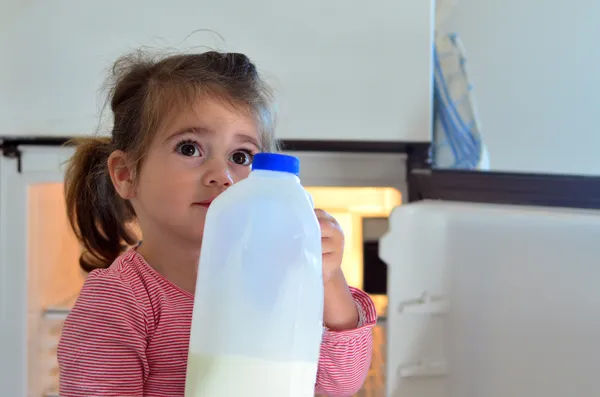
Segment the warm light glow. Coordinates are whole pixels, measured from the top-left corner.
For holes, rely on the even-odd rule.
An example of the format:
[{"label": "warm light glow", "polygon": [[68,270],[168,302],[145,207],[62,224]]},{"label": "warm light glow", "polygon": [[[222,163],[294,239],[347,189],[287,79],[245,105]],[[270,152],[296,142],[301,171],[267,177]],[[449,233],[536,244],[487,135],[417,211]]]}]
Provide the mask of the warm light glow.
[{"label": "warm light glow", "polygon": [[334,211],[338,209],[344,212],[351,212],[359,214],[363,217],[387,217],[393,208],[401,204],[401,193],[395,189],[387,187],[307,187],[306,189],[312,196],[316,206],[329,211]]},{"label": "warm light glow", "polygon": [[62,184],[56,183],[34,184],[28,189],[27,252],[28,269],[27,280],[27,377],[29,395],[43,396],[49,390],[54,390],[58,377],[51,372],[56,369],[49,360],[49,354],[58,342],[62,320],[55,321],[44,319],[44,311],[50,307],[71,308],[83,284],[85,278],[78,264],[80,245],[71,230],[68,222]]},{"label": "warm light glow", "polygon": [[59,183],[33,184],[28,191],[28,263],[28,300],[29,310],[36,313],[49,307],[69,307],[77,296],[83,284],[85,277],[79,266],[78,259],[81,251],[80,245],[71,230],[66,214],[66,206],[63,193],[63,185]]},{"label": "warm light glow", "polygon": [[[344,232],[346,241],[342,266],[345,275],[349,285],[358,288],[363,288],[363,237],[362,230],[363,218],[388,217],[393,208],[401,204],[402,200],[400,192],[395,189],[386,187],[307,187],[306,190],[312,195],[316,208],[320,208],[326,211],[336,218]],[[379,314],[384,313],[387,305],[387,298],[383,296],[373,296]]]}]

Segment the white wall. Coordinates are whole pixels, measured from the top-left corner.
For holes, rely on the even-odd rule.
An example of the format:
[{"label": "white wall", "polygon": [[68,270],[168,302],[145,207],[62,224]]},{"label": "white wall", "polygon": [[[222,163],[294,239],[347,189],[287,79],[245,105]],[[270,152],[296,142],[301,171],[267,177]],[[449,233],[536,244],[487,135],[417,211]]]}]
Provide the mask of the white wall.
[{"label": "white wall", "polygon": [[458,4],[446,27],[460,34],[468,56],[470,75],[475,89],[484,137],[489,147],[492,169],[591,174],[600,174],[600,135],[595,114],[600,108],[600,48],[598,44],[600,7],[598,0],[504,0],[498,1],[458,0]]},{"label": "white wall", "polygon": [[[374,0],[368,6],[363,2],[304,0],[203,1],[199,0],[86,0],[2,0],[0,13],[0,135],[58,135],[91,134],[97,126],[100,87],[107,69],[118,55],[142,45],[202,50],[204,46],[247,53],[274,82],[280,92],[281,118],[279,132],[280,138],[416,141],[429,141],[431,126],[431,56],[432,0]],[[212,29],[224,37],[225,43],[214,34],[197,33],[185,38],[197,29]]]},{"label": "white wall", "polygon": [[[424,140],[429,136],[429,58],[428,39],[429,1],[416,0],[377,0],[370,6],[350,6],[341,0],[297,2],[292,1],[214,2],[175,0],[169,2],[132,0],[119,4],[118,0],[92,1],[58,0],[3,0],[0,9],[0,135],[58,135],[87,134],[95,129],[100,84],[110,63],[119,53],[143,44],[161,47],[180,43],[184,47],[205,45],[250,53],[264,72],[276,78],[281,93],[282,120],[279,131],[282,138],[392,140]],[[458,7],[450,17],[448,27],[459,32],[465,44],[485,138],[488,145],[493,169],[600,174],[600,158],[596,153],[600,143],[594,114],[600,106],[597,94],[600,85],[597,17],[600,13],[600,3],[595,0],[506,0],[498,1],[458,0]],[[209,33],[197,33],[183,41],[189,33],[198,28],[214,29],[225,37],[225,44]]]}]

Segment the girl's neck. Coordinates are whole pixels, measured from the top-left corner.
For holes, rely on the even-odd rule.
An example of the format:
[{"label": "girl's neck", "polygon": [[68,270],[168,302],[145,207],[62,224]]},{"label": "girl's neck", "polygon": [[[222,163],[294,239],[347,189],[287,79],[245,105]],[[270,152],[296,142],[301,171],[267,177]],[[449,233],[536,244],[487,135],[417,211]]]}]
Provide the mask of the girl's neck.
[{"label": "girl's neck", "polygon": [[170,240],[168,236],[161,236],[159,238],[149,235],[145,235],[142,243],[137,250],[147,263],[160,274],[178,287],[193,294],[195,290],[197,271],[200,253],[200,248],[192,247],[186,244],[178,243]]}]

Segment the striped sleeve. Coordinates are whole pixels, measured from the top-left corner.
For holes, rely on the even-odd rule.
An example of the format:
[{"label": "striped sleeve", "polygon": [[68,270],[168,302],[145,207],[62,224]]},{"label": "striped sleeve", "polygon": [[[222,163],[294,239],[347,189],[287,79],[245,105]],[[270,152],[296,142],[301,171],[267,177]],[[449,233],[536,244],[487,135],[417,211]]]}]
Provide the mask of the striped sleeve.
[{"label": "striped sleeve", "polygon": [[144,379],[148,372],[148,364],[145,357],[146,341],[146,327],[145,316],[134,296],[130,285],[123,280],[121,275],[109,268],[90,273],[81,291],[79,298],[65,322],[57,352],[60,374],[60,397],[96,396],[100,397],[117,396],[142,396]]},{"label": "striped sleeve", "polygon": [[359,309],[359,326],[355,329],[337,332],[326,330],[321,347],[319,366],[317,376],[316,393],[334,397],[344,397],[351,396],[358,392],[365,380],[370,366],[372,351],[372,329],[376,323],[377,318],[375,306],[371,298],[364,292],[351,287],[351,292]]}]

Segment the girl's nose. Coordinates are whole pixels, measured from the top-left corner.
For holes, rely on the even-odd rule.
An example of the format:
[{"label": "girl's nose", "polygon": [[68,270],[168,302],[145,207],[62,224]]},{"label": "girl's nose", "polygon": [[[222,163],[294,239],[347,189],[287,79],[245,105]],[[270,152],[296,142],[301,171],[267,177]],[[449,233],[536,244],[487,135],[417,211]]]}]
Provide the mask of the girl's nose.
[{"label": "girl's nose", "polygon": [[202,179],[203,186],[211,187],[230,187],[233,183],[233,179],[230,170],[226,163],[217,159],[212,159],[205,162],[206,169]]}]

